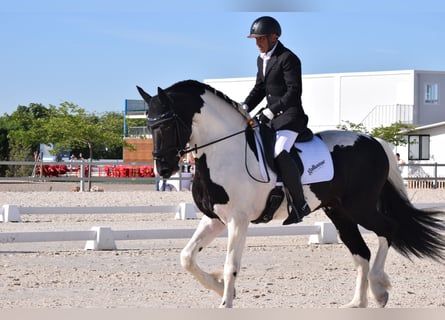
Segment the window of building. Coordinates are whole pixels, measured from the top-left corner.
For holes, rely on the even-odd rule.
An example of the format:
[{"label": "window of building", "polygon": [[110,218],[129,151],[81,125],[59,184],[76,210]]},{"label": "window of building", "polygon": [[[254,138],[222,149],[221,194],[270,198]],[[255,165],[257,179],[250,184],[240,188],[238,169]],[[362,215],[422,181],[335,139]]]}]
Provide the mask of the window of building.
[{"label": "window of building", "polygon": [[435,84],[426,84],[425,87],[425,103],[433,104],[437,104],[439,101],[439,87],[437,83],[433,83]]},{"label": "window of building", "polygon": [[408,148],[409,160],[429,160],[430,156],[430,136],[428,135],[412,135],[408,136]]}]

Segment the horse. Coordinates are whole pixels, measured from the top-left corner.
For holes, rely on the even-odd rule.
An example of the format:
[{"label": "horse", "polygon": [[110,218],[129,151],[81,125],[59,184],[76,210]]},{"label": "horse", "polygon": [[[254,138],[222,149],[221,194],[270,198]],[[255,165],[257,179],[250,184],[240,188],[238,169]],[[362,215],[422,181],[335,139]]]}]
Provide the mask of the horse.
[{"label": "horse", "polygon": [[[213,290],[221,296],[220,307],[233,308],[235,293],[235,282],[240,272],[240,263],[249,224],[260,217],[266,207],[269,194],[276,187],[277,175],[268,163],[260,165],[258,153],[247,141],[245,133],[257,125],[240,105],[221,92],[206,84],[193,80],[179,81],[166,89],[157,88],[157,95],[152,96],[137,85],[138,91],[148,105],[147,124],[153,138],[153,155],[157,174],[166,179],[179,170],[180,157],[192,151],[195,159],[195,173],[192,184],[192,194],[194,202],[203,215],[193,235],[180,254],[181,265],[206,288]],[[312,212],[321,208],[336,227],[339,236],[350,252],[357,271],[356,283],[353,298],[345,307],[368,307],[368,291],[379,307],[384,307],[388,302],[390,282],[384,268],[388,251],[391,246],[405,257],[430,258],[440,262],[444,260],[445,240],[442,233],[445,229],[439,211],[417,209],[409,200],[391,148],[383,141],[361,133],[339,130],[331,130],[314,133],[327,147],[333,164],[334,174],[330,180],[304,185],[304,193]],[[222,273],[209,273],[200,268],[196,260],[198,254],[226,228],[228,233],[227,242],[227,252]],[[378,238],[378,248],[374,262],[370,265],[371,252],[361,235],[359,225],[375,233]],[[285,209],[283,203],[275,216],[280,218]],[[267,179],[262,178],[265,167],[267,172]]]}]

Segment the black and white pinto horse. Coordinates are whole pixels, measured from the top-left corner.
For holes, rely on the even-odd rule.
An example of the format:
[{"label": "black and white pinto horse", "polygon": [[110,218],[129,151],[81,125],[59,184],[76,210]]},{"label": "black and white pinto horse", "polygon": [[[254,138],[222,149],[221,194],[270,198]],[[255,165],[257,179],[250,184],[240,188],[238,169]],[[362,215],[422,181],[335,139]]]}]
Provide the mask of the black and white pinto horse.
[{"label": "black and white pinto horse", "polygon": [[[158,88],[157,96],[151,96],[138,87],[139,92],[148,104],[148,124],[153,136],[155,166],[159,175],[167,179],[178,170],[180,156],[193,150],[195,158],[195,174],[192,186],[192,194],[197,206],[204,214],[194,234],[181,253],[181,263],[204,287],[216,291],[222,298],[220,307],[232,307],[235,294],[235,283],[240,271],[240,263],[249,224],[260,216],[266,205],[266,200],[276,181],[276,174],[269,168],[269,181],[254,178],[262,176],[256,152],[248,146],[244,132],[248,126],[248,118],[239,105],[220,92],[203,83],[190,80],[177,83],[165,90]],[[347,131],[333,130],[315,134],[326,144],[333,161],[334,177],[328,181],[304,185],[304,192],[311,210],[323,209],[337,228],[340,238],[350,251],[358,273],[354,296],[348,307],[367,307],[367,290],[380,306],[384,307],[388,300],[389,280],[383,269],[390,245],[406,257],[427,257],[439,261],[444,259],[445,240],[442,233],[444,226],[437,211],[433,212],[416,209],[409,201],[391,149],[387,144],[366,135]],[[197,254],[201,251],[227,227],[228,231],[227,252],[223,274],[208,273],[201,269],[196,262]],[[358,224],[377,234],[379,244],[374,263],[370,266],[370,251],[359,232]]]}]

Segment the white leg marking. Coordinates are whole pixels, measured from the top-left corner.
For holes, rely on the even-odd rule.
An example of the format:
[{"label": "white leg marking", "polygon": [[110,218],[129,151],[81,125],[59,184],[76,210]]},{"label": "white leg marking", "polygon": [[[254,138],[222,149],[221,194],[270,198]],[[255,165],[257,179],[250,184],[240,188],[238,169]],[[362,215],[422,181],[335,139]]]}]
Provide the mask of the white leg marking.
[{"label": "white leg marking", "polygon": [[227,308],[231,308],[233,305],[233,300],[235,296],[235,283],[240,271],[241,259],[245,244],[248,225],[249,225],[249,220],[231,220],[228,227],[228,243],[226,259],[224,269],[224,293],[220,307]]},{"label": "white leg marking", "polygon": [[362,308],[367,307],[368,303],[367,296],[368,282],[368,278],[367,278],[369,270],[369,261],[365,259],[358,255],[353,255],[353,259],[357,270],[357,274],[355,291],[354,296],[351,302],[343,307],[348,308]]},{"label": "white leg marking", "polygon": [[205,247],[227,227],[216,219],[211,219],[206,216],[204,216],[201,220],[194,234],[186,246],[181,252],[180,259],[181,257],[181,265],[195,277],[205,288],[216,291],[222,297],[224,285],[220,277],[216,274],[211,274],[204,271],[200,268],[196,262],[196,255]]},{"label": "white leg marking", "polygon": [[383,237],[379,237],[379,245],[375,260],[371,269],[368,276],[370,288],[370,291],[372,296],[380,307],[384,307],[388,300],[389,295],[388,290],[391,286],[388,275],[384,272],[384,268],[389,248],[388,244],[387,239]]}]

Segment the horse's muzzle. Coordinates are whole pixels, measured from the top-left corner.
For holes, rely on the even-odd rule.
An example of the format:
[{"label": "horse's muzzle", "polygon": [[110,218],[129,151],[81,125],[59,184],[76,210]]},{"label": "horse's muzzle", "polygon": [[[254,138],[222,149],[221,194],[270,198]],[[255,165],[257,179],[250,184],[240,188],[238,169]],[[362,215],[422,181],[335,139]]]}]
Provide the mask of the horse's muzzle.
[{"label": "horse's muzzle", "polygon": [[167,179],[169,178],[179,170],[179,167],[177,163],[177,161],[175,165],[172,165],[165,161],[156,160],[155,162],[156,166],[155,164],[156,171],[158,175],[165,179]]}]

